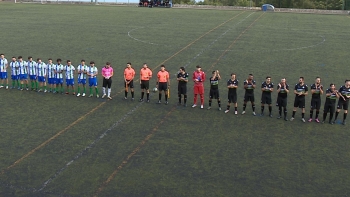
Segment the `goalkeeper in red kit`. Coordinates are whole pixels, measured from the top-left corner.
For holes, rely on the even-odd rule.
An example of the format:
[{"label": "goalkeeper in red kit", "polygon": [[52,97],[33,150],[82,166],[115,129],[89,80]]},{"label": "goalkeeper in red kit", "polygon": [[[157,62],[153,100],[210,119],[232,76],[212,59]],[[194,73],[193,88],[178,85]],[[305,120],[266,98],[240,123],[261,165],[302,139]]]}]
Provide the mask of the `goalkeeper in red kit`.
[{"label": "goalkeeper in red kit", "polygon": [[194,82],[194,105],[192,106],[193,108],[197,106],[197,96],[199,93],[200,97],[201,105],[201,109],[205,108],[204,107],[204,86],[203,84],[205,81],[206,76],[204,72],[200,70],[202,69],[201,68],[198,64],[196,67],[196,71],[193,72],[193,76],[192,78]]}]

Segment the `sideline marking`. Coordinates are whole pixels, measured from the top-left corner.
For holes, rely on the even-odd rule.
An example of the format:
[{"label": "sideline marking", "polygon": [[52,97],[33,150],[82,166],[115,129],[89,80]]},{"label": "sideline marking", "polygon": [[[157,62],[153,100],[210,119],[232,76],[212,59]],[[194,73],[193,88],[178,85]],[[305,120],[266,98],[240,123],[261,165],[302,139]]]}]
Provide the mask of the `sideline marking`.
[{"label": "sideline marking", "polygon": [[[136,148],[127,156],[117,168],[107,179],[107,180],[102,183],[93,196],[93,197],[97,197],[102,190],[107,186],[110,181],[112,181],[117,174],[129,161],[135,154],[139,152],[139,151],[149,140],[155,134],[158,129],[169,116],[177,107],[175,105],[164,117],[161,121],[161,122],[156,125],[153,129],[150,134],[146,136]],[[219,61],[227,52],[247,30],[250,29],[253,24],[261,18],[264,13],[263,13],[247,27],[228,47],[211,66],[209,70],[215,66]]]},{"label": "sideline marking", "polygon": [[[6,168],[2,170],[1,169],[0,175],[4,174],[7,171],[15,166],[26,158],[31,155],[38,150],[62,134],[70,128],[75,125],[87,116],[95,111],[106,103],[107,102],[104,102],[98,105],[90,111],[80,117],[64,129],[60,131],[41,144],[24,155],[22,157]],[[237,17],[242,14],[246,12],[247,11],[243,11],[234,16],[226,21],[213,28],[196,39],[184,47],[168,58],[162,62],[156,67],[152,70],[154,70],[177,55],[189,47],[202,38],[218,28]],[[124,89],[120,90],[115,96],[122,92]],[[138,79],[134,81],[137,83]]]}]

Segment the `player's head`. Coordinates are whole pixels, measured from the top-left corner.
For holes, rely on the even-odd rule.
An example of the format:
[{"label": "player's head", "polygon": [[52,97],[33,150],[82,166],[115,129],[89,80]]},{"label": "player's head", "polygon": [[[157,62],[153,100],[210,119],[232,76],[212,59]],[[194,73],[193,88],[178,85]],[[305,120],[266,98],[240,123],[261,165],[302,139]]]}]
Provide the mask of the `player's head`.
[{"label": "player's head", "polygon": [[95,63],[94,61],[90,61],[90,66],[93,67],[94,67]]},{"label": "player's head", "polygon": [[315,79],[315,83],[318,84],[320,84],[321,80],[320,77],[316,77]]},{"label": "player's head", "polygon": [[143,69],[146,69],[148,67],[146,62],[145,64],[144,62],[143,67]]},{"label": "player's head", "polygon": [[72,65],[71,64],[71,61],[69,60],[66,61],[68,66]]},{"label": "player's head", "polygon": [[127,68],[131,68],[132,65],[129,61],[127,64]]},{"label": "player's head", "polygon": [[336,87],[335,88],[335,84],[331,83],[330,85],[330,89],[333,91],[334,91]]},{"label": "player's head", "polygon": [[2,54],[4,53],[0,54],[0,57],[3,58],[4,58],[4,54]]},{"label": "player's head", "polygon": [[22,58],[22,56],[18,56],[18,60],[21,61],[22,61],[23,56]]},{"label": "player's head", "polygon": [[231,73],[231,79],[235,79],[236,78],[236,74],[235,73]]},{"label": "player's head", "polygon": [[271,77],[269,76],[266,77],[266,82],[269,83],[271,82]]},{"label": "player's head", "polygon": [[164,71],[165,70],[165,66],[163,65],[160,66],[161,71]]},{"label": "player's head", "polygon": [[284,83],[282,84],[286,83],[286,78],[282,78],[281,81],[281,83]]},{"label": "player's head", "polygon": [[180,67],[180,72],[185,72],[185,68],[184,67]]},{"label": "player's head", "polygon": [[212,75],[215,76],[216,75],[216,71],[212,71]]},{"label": "player's head", "polygon": [[196,66],[196,71],[199,72],[201,71],[201,66],[199,65]]},{"label": "player's head", "polygon": [[32,56],[29,56],[28,59],[30,61],[32,61]]},{"label": "player's head", "polygon": [[345,86],[348,88],[350,88],[350,80],[346,79],[348,80],[345,80]]},{"label": "player's head", "polygon": [[53,60],[52,62],[52,58],[49,58],[48,60],[49,64],[52,64]]},{"label": "player's head", "polygon": [[16,61],[16,57],[13,56],[12,59],[13,63],[14,62]]},{"label": "player's head", "polygon": [[40,63],[41,63],[42,59],[41,61],[41,58],[37,58],[37,62]]},{"label": "player's head", "polygon": [[81,61],[81,65],[85,65],[85,60],[83,58]]},{"label": "player's head", "polygon": [[253,80],[254,78],[253,74],[249,74],[248,76],[248,80]]},{"label": "player's head", "polygon": [[111,65],[111,63],[110,62],[106,62],[106,66],[108,69]]},{"label": "player's head", "polygon": [[59,65],[62,61],[60,58],[56,60],[56,61]]},{"label": "player's head", "polygon": [[299,77],[299,82],[300,84],[304,83],[304,77]]}]

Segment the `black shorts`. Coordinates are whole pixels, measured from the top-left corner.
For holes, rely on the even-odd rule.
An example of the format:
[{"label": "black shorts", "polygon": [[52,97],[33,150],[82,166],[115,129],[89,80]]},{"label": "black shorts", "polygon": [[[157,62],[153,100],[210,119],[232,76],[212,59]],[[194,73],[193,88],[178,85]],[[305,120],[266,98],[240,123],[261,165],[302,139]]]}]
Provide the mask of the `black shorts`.
[{"label": "black shorts", "polygon": [[231,103],[237,103],[237,93],[230,93],[232,94],[228,94],[228,102]]},{"label": "black shorts", "polygon": [[106,87],[111,88],[112,80],[110,77],[109,79],[103,78],[103,87]]},{"label": "black shorts", "polygon": [[212,99],[219,99],[220,98],[219,95],[219,89],[210,89],[209,98]]},{"label": "black shorts", "polygon": [[262,93],[261,102],[261,104],[270,104],[268,105],[272,104],[271,94],[269,93]]},{"label": "black shorts", "polygon": [[313,110],[314,109],[319,110],[321,105],[321,98],[312,98],[311,101],[311,110]]},{"label": "black shorts", "polygon": [[341,98],[339,98],[338,105],[337,104],[337,109],[341,109],[348,110],[349,100],[350,99],[345,100],[345,101]]},{"label": "black shorts", "polygon": [[337,103],[333,102],[334,103],[326,101],[324,105],[324,113],[329,113],[327,112],[334,113],[335,111],[335,104]]},{"label": "black shorts", "polygon": [[[128,87],[130,88],[134,88],[133,80],[127,80],[125,81],[129,82]],[[124,87],[126,87],[126,83],[124,80]]]},{"label": "black shorts", "polygon": [[141,80],[141,89],[144,89],[148,90],[149,88],[149,80]]},{"label": "black shorts", "polygon": [[161,91],[166,91],[167,89],[167,82],[159,82],[158,85],[158,90]]},{"label": "black shorts", "polygon": [[186,95],[187,93],[187,86],[185,85],[178,85],[178,94],[181,94]]},{"label": "black shorts", "polygon": [[247,101],[254,102],[255,101],[254,96],[254,94],[245,94],[244,98],[244,102],[249,102]]},{"label": "black shorts", "polygon": [[286,108],[287,104],[287,97],[283,98],[285,97],[277,97],[277,106],[283,107]]},{"label": "black shorts", "polygon": [[296,96],[295,99],[294,103],[294,107],[305,108],[305,96]]}]

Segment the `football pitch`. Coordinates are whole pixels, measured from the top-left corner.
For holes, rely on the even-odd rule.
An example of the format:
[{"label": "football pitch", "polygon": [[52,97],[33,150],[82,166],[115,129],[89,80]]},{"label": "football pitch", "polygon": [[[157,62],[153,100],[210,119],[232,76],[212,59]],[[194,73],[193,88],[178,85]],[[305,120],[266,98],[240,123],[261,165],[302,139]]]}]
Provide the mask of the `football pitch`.
[{"label": "football pitch", "polygon": [[[278,112],[277,107],[273,106],[273,118],[266,116],[253,116],[249,103],[245,115],[241,115],[244,95],[243,82],[251,72],[259,85],[270,75],[275,86],[284,76],[292,89],[302,75],[307,85],[313,84],[316,76],[321,77],[324,88],[335,82],[337,89],[349,78],[349,47],[350,17],[342,15],[325,15],[286,13],[268,13],[249,11],[201,10],[191,9],[156,9],[110,6],[16,4],[0,3],[1,28],[0,33],[0,53],[4,53],[9,62],[12,56],[42,58],[46,63],[48,58],[70,60],[76,67],[82,58],[88,62],[94,60],[99,70],[108,60],[114,69],[112,89],[113,100],[77,97],[69,95],[0,89],[0,196],[73,196],[250,196],[350,196],[350,165],[349,125],[300,122],[301,112],[297,111],[296,118],[293,122],[276,119]],[[219,70],[222,78],[219,85],[223,111],[218,111],[215,99],[211,110],[205,110],[208,105],[209,81],[205,86],[205,109],[193,108],[192,81],[188,85],[188,107],[178,106],[176,74],[180,66],[184,66],[191,75],[197,65],[201,65],[208,77],[212,70]],[[138,85],[139,71],[144,62],[153,70],[152,88],[156,85],[155,75],[163,63],[171,75],[171,94],[169,105],[157,104],[158,94],[151,92],[151,103],[138,102],[141,93]],[[227,93],[226,82],[233,71],[240,82],[238,93],[238,115],[234,115],[232,105],[229,114],[224,113],[227,103]],[[123,71],[129,60],[137,73],[135,84],[135,101],[124,100]],[[259,115],[261,91],[259,87],[255,90],[256,110]],[[288,117],[291,118],[294,96],[290,91],[288,99]],[[310,94],[306,99],[307,104],[305,118],[309,117]],[[103,78],[99,77],[100,93]],[[273,104],[278,94],[273,93]],[[344,117],[341,111],[338,120]]]}]

